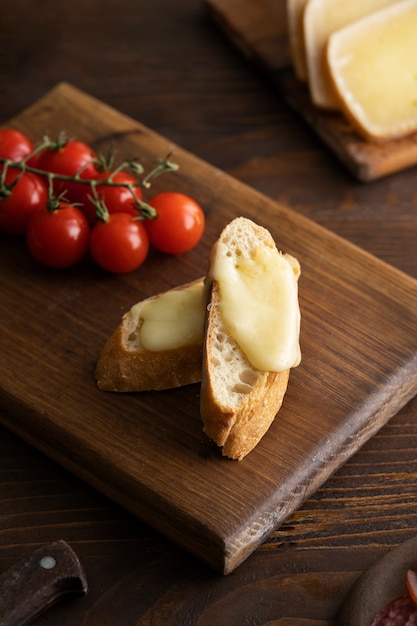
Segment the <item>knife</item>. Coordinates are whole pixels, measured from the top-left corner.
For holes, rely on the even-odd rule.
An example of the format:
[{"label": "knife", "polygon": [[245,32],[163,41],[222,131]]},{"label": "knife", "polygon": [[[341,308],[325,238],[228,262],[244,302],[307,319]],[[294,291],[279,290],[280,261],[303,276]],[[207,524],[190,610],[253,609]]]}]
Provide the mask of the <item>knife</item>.
[{"label": "knife", "polygon": [[19,561],[0,576],[0,626],[24,626],[30,622],[61,599],[69,597],[82,597],[88,592],[88,584],[82,566],[76,554],[65,541],[61,540],[39,548],[28,557]]}]

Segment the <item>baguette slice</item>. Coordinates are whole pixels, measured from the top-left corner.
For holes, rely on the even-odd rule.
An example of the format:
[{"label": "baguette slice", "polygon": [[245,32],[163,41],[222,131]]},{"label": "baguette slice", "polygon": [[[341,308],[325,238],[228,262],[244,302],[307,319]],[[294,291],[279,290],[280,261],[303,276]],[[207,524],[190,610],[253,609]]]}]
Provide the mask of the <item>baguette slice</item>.
[{"label": "baguette slice", "polygon": [[[326,58],[327,42],[332,33],[384,7],[394,4],[397,0],[308,0],[303,17],[304,23],[304,36],[309,87],[313,103],[321,108],[339,110],[340,104],[328,73]],[[390,83],[392,76],[387,82],[387,74],[382,81]],[[367,73],[371,77],[372,73],[370,68]]]},{"label": "baguette slice", "polygon": [[289,39],[289,43],[291,58],[295,73],[298,79],[304,82],[308,81],[308,75],[306,57],[303,22],[304,12],[307,0],[287,0],[287,22]]},{"label": "baguette slice", "polygon": [[[217,246],[213,247],[208,275],[206,280],[209,296],[209,302],[206,320],[206,331],[203,354],[203,368],[201,392],[201,415],[204,426],[204,431],[222,450],[223,455],[233,459],[241,460],[254,448],[269,428],[281,406],[286,392],[290,371],[289,367],[282,371],[263,371],[253,366],[229,332],[223,320],[220,304],[221,298],[219,283],[210,278],[212,265],[216,262]],[[228,247],[228,253],[238,262],[244,257],[252,257],[260,246],[267,246],[279,254],[270,233],[265,229],[244,218],[238,218],[230,223],[221,234],[217,245],[223,244]],[[298,261],[286,254],[297,279],[300,272]],[[299,328],[299,317],[293,321]],[[247,303],[242,302],[242,308]]]},{"label": "baguette slice", "polygon": [[202,304],[201,309],[201,334],[196,342],[165,350],[149,350],[144,348],[141,339],[140,331],[142,323],[141,316],[146,305],[153,302],[167,294],[159,294],[136,304],[124,315],[120,323],[105,345],[97,363],[95,374],[98,387],[102,390],[120,392],[133,392],[168,389],[200,382],[201,378],[203,343],[203,333],[205,312],[203,291],[204,285],[203,278],[170,290],[166,293],[178,292],[194,286],[201,291]]},{"label": "baguette slice", "polygon": [[417,131],[417,0],[401,0],[375,12],[334,33],[330,38],[327,48],[327,61],[331,80],[340,103],[340,107],[359,134],[367,140],[381,142],[398,139]]}]

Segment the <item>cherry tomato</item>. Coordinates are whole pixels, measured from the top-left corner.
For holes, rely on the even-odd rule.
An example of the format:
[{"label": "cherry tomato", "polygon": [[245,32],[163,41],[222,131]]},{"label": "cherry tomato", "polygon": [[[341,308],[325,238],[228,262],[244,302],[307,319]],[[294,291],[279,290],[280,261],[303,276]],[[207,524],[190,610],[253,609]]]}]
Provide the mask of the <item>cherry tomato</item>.
[{"label": "cherry tomato", "polygon": [[27,244],[30,252],[40,263],[53,268],[64,268],[72,266],[81,260],[88,250],[90,231],[88,221],[82,212],[76,207],[61,202],[60,207],[52,211],[46,206],[32,215],[27,226]]},{"label": "cherry tomato", "polygon": [[149,240],[146,230],[141,221],[126,213],[115,212],[109,215],[107,221],[100,221],[95,224],[91,232],[90,245],[90,251],[93,258],[99,266],[113,273],[123,273],[135,270],[143,263],[147,256],[149,248]]},{"label": "cherry tomato", "polygon": [[25,234],[28,221],[32,214],[45,206],[48,199],[48,192],[47,187],[42,178],[30,172],[20,173],[15,169],[9,168],[6,173],[5,180],[6,190],[10,194],[2,198],[0,190],[0,230],[12,234]]},{"label": "cherry tomato", "polygon": [[9,159],[13,161],[17,161],[21,160],[30,154],[34,150],[34,146],[31,140],[26,135],[19,131],[11,128],[2,128],[0,131],[0,157]]},{"label": "cherry tomato", "polygon": [[[109,213],[121,212],[129,214],[133,216],[138,216],[138,211],[135,207],[135,200],[129,188],[123,186],[103,185],[96,185],[97,195],[99,200],[103,201]],[[82,205],[82,209],[91,224],[98,220],[94,206],[89,198],[93,196],[92,188],[88,185],[84,185],[83,193],[78,197]],[[138,181],[133,175],[125,171],[120,171],[115,173],[111,178],[111,182],[135,185]],[[111,176],[111,172],[100,172],[95,176],[94,180],[99,181],[104,181]],[[137,185],[134,189],[135,194],[139,200],[143,199],[142,190]]]},{"label": "cherry tomato", "polygon": [[145,227],[148,232],[150,241],[157,249],[170,254],[177,254],[185,252],[193,248],[200,240],[203,234],[205,226],[205,218],[201,207],[191,198],[181,193],[167,191],[154,196],[148,203],[158,212],[157,218],[145,220]]},{"label": "cherry tomato", "polygon": [[[83,142],[73,140],[69,140],[56,148],[48,148],[39,154],[36,161],[37,168],[45,171],[68,176],[73,176],[80,171],[80,178],[85,179],[93,178],[97,175],[97,171],[94,161],[96,158],[96,154],[88,145]],[[66,200],[73,202],[79,202],[79,195],[84,192],[84,184],[68,181],[54,180],[54,194],[58,195],[65,192]]]}]

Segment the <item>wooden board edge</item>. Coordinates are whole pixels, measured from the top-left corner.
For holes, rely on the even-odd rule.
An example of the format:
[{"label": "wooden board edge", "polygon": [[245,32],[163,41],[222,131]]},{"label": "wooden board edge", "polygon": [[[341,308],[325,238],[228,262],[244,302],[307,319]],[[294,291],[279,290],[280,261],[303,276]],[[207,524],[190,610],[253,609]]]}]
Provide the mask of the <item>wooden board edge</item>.
[{"label": "wooden board edge", "polygon": [[[275,508],[265,512],[264,515],[269,518],[268,531],[255,539],[257,528],[262,527],[258,519],[254,521],[252,532],[254,547],[249,551],[242,535],[238,535],[233,538],[233,542],[228,541],[226,545],[226,556],[223,570],[226,574],[230,573],[240,565],[274,531],[278,530],[283,523],[336,472],[368,441],[382,429],[417,393],[417,354],[414,361],[405,365],[406,372],[401,378],[398,373],[398,379],[403,381],[399,387],[393,379],[389,387],[389,397],[384,398],[379,407],[374,413],[369,415],[367,420],[362,423],[360,430],[355,433],[355,438],[350,437],[344,448],[340,450],[336,458],[331,454],[327,457],[323,455],[315,473],[308,484],[300,484],[294,485],[293,494],[294,496],[291,507],[282,508],[282,503],[275,503]],[[244,534],[249,531],[245,529]]]},{"label": "wooden board edge", "polygon": [[341,113],[324,111],[313,105],[308,94],[307,87],[296,78],[291,67],[276,72],[274,79],[283,97],[287,103],[307,124],[353,176],[361,182],[368,183],[417,165],[417,132],[405,138],[380,143],[368,142],[359,137],[348,120]]},{"label": "wooden board edge", "polygon": [[[417,165],[417,133],[400,139],[377,143],[367,141],[360,137],[350,123],[341,113],[324,111],[313,105],[310,99],[306,85],[297,79],[290,65],[290,57],[282,41],[272,46],[265,46],[265,42],[254,41],[241,30],[229,8],[227,3],[220,4],[220,0],[203,0],[207,13],[232,43],[249,61],[257,69],[272,83],[288,106],[301,118],[352,176],[360,182],[369,183]],[[263,7],[268,10],[269,4],[265,1]]]}]

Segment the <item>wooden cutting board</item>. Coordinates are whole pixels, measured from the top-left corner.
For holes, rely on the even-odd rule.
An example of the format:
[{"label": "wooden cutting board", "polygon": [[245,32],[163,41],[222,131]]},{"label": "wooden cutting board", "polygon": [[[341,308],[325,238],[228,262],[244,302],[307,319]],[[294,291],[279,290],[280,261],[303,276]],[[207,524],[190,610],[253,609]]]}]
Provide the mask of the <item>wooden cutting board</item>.
[{"label": "wooden cutting board", "polygon": [[[126,275],[112,276],[101,271],[88,260],[69,271],[51,271],[34,263],[19,239],[2,235],[0,253],[0,381],[1,423],[206,563],[225,574],[233,570],[318,487],[417,392],[417,282],[305,218],[276,203],[162,138],[147,128],[67,84],[60,84],[9,123],[38,140],[46,130],[53,136],[62,130],[102,151],[113,145],[124,158],[140,157],[146,169],[154,165],[154,159],[173,150],[181,170],[156,180],[152,193],[171,187],[194,196],[202,205],[207,216],[207,230],[201,243],[191,252],[177,258],[154,253],[138,271]],[[114,394],[97,390],[93,372],[102,347],[124,313],[138,300],[205,274],[209,250],[223,227],[240,213],[269,228],[281,249],[299,257],[302,269],[300,288],[302,364],[293,371],[283,406],[276,420],[256,449],[240,462],[226,460],[203,433],[199,413],[199,384],[164,392]]]},{"label": "wooden cutting board", "polygon": [[306,85],[297,79],[292,69],[288,41],[285,0],[204,0],[209,12],[231,40],[254,65],[260,68],[274,83],[285,100],[307,123],[352,174],[362,182],[368,182],[417,164],[417,132],[401,139],[380,144],[364,141],[354,130],[349,122],[339,113],[323,111],[312,105]]}]

